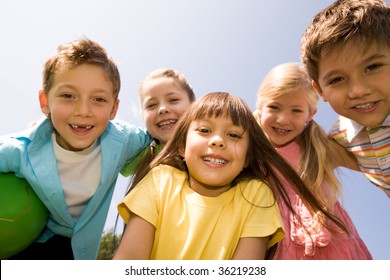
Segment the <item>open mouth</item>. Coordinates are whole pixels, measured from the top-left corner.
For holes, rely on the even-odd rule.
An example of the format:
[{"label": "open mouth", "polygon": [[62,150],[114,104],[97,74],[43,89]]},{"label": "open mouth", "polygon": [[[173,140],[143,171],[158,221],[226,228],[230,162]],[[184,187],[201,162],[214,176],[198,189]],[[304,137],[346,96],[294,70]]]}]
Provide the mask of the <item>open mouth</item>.
[{"label": "open mouth", "polygon": [[227,161],[223,159],[210,157],[204,157],[203,160],[210,163],[217,165],[223,165],[227,163]]},{"label": "open mouth", "polygon": [[366,111],[364,110],[369,110],[373,109],[377,102],[367,102],[369,103],[361,104],[357,105],[352,108],[357,108],[355,109]]},{"label": "open mouth", "polygon": [[274,127],[273,128],[273,129],[276,133],[281,134],[286,134],[290,132],[291,130],[282,129]]},{"label": "open mouth", "polygon": [[158,123],[157,126],[161,128],[161,127],[165,127],[170,126],[176,124],[177,120],[173,120],[173,119],[171,120],[166,120]]},{"label": "open mouth", "polygon": [[90,131],[93,127],[94,126],[86,125],[88,126],[74,125],[70,125],[71,128],[75,131],[79,133],[82,133]]}]

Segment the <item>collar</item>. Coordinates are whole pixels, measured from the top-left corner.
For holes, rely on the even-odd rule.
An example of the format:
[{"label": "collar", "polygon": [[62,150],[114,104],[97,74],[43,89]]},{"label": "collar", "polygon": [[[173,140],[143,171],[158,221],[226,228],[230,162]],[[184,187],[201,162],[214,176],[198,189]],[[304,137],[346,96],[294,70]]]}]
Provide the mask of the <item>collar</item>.
[{"label": "collar", "polygon": [[[351,142],[353,138],[357,136],[362,130],[366,128],[369,132],[370,129],[368,127],[361,125],[358,123],[350,119],[340,116],[339,118],[340,126],[340,130],[346,130],[346,135],[349,142]],[[381,127],[390,126],[390,116],[389,114],[380,126]]]}]

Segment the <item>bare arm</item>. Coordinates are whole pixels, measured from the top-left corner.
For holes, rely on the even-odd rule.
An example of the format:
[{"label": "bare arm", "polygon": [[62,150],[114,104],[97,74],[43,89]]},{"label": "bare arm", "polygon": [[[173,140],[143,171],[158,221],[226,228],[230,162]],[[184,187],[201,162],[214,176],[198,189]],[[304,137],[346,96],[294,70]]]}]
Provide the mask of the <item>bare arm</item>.
[{"label": "bare arm", "polygon": [[129,221],[127,225],[121,241],[117,251],[113,258],[114,260],[127,259],[135,259],[142,260],[149,259],[152,249],[154,240],[155,228],[154,226],[142,218],[132,213]]},{"label": "bare arm", "polygon": [[235,251],[232,259],[235,260],[248,260],[252,259],[255,260],[264,259],[265,257],[266,252],[269,238],[267,237],[247,237],[245,238],[241,238],[238,243],[237,247]]},{"label": "bare arm", "polygon": [[357,171],[360,171],[357,161],[355,157],[352,153],[348,151],[334,140],[330,138],[329,137],[329,141],[336,159],[336,167],[340,166]]}]

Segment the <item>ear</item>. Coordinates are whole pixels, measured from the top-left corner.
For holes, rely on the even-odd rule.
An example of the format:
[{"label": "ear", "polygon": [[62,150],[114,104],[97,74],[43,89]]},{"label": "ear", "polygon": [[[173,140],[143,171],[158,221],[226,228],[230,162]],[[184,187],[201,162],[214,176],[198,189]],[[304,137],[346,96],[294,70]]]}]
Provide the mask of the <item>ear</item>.
[{"label": "ear", "polygon": [[247,168],[249,165],[249,161],[247,158],[245,161],[244,168]]},{"label": "ear", "polygon": [[319,85],[313,80],[312,83],[312,85],[320,96],[324,102],[327,102],[326,98],[321,89]]},{"label": "ear", "polygon": [[317,108],[315,108],[311,113],[309,116],[308,122],[312,120],[314,116],[317,112]]},{"label": "ear", "polygon": [[121,100],[117,99],[114,104],[110,115],[110,120],[113,120],[115,117],[117,113],[119,106],[120,101]]},{"label": "ear", "polygon": [[46,115],[47,117],[50,113],[50,109],[48,103],[48,97],[46,93],[42,90],[40,90],[39,93],[39,101],[42,113]]},{"label": "ear", "polygon": [[258,123],[259,121],[260,123],[261,111],[258,109],[256,109],[253,113],[253,115]]},{"label": "ear", "polygon": [[179,154],[184,160],[185,154],[184,149],[181,147],[179,147]]}]

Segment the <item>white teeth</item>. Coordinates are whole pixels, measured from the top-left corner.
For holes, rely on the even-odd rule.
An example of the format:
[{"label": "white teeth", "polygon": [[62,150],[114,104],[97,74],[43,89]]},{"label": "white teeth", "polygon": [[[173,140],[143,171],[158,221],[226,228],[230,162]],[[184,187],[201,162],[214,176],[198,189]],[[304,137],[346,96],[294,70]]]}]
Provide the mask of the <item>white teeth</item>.
[{"label": "white teeth", "polygon": [[176,122],[176,120],[171,120],[167,121],[164,121],[159,123],[158,125],[161,126],[167,126],[165,125],[175,124]]},{"label": "white teeth", "polygon": [[[71,124],[72,128],[76,129],[81,127],[77,125],[76,125],[72,125]],[[86,126],[81,128],[90,129],[93,127],[91,126]]]},{"label": "white teeth", "polygon": [[226,164],[226,161],[222,159],[217,159],[210,157],[205,157],[204,160],[207,161],[212,162],[210,163],[221,164]]},{"label": "white teeth", "polygon": [[274,128],[274,130],[280,133],[286,133],[290,131],[288,130],[281,129],[277,128]]},{"label": "white teeth", "polygon": [[375,103],[372,102],[368,103],[355,106],[355,108],[359,109],[363,109],[364,110],[372,108],[374,104]]}]

